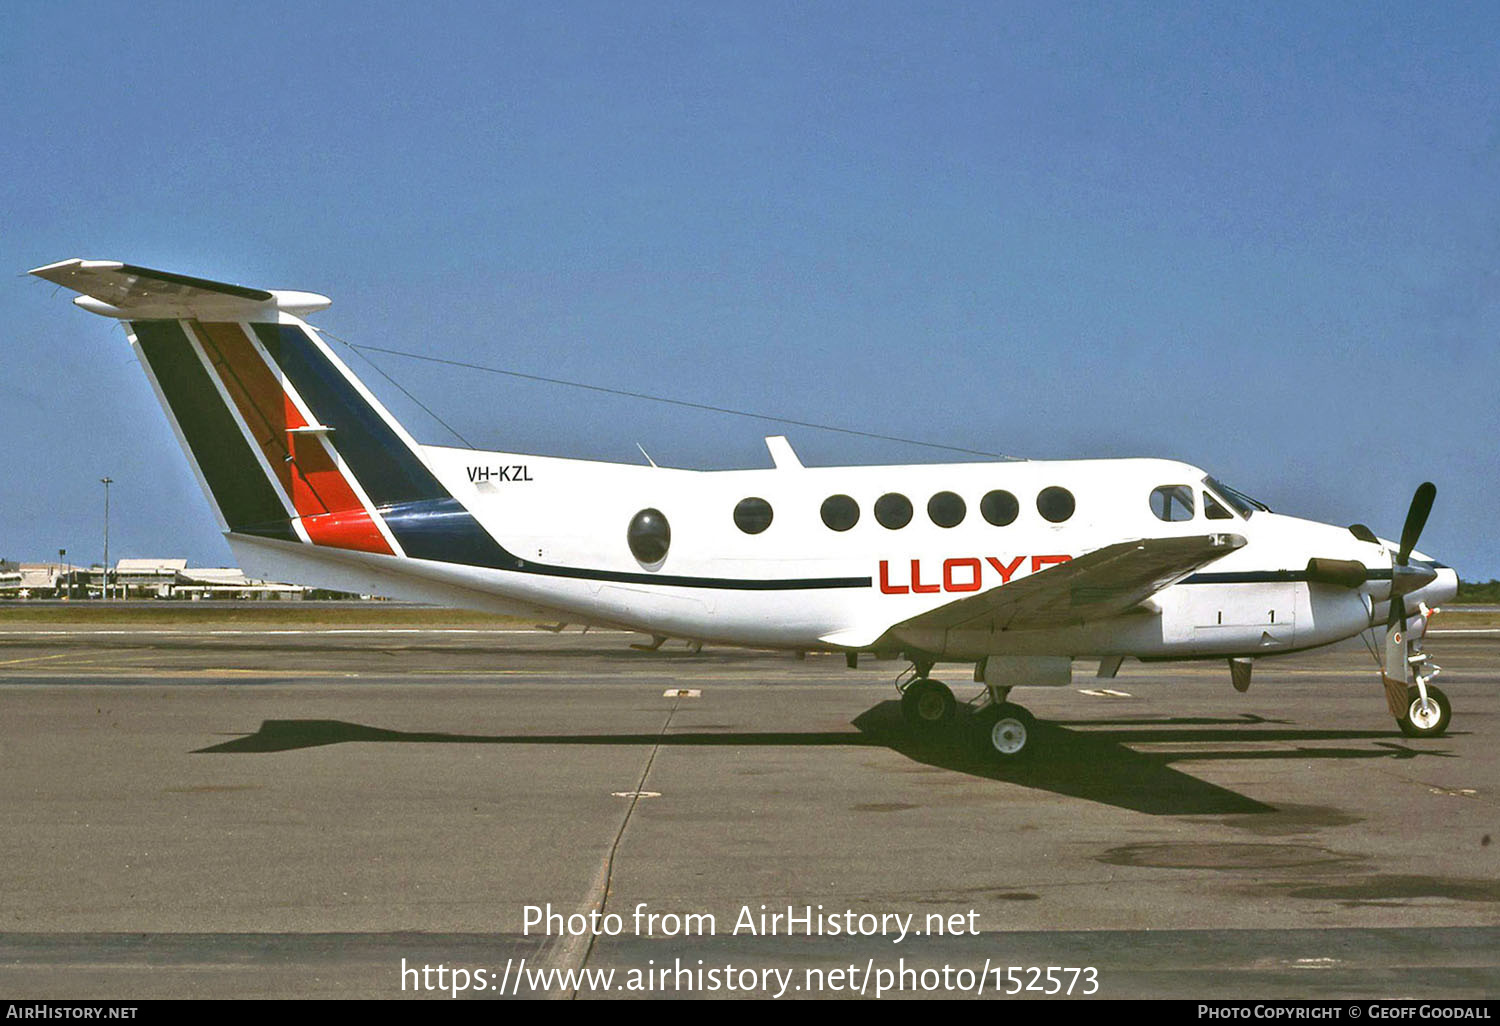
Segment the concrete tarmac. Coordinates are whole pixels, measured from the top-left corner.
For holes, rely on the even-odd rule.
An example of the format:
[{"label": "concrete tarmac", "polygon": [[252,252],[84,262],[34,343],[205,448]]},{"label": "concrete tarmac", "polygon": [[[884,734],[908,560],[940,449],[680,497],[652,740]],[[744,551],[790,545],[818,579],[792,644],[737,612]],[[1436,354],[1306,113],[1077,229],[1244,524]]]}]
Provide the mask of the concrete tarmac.
[{"label": "concrete tarmac", "polygon": [[[448,997],[462,968],[469,997],[783,994],[933,996],[958,990],[1033,997],[1055,988],[1110,997],[1492,997],[1500,992],[1500,861],[1495,843],[1500,772],[1500,631],[1436,634],[1427,641],[1456,712],[1448,737],[1403,739],[1389,719],[1372,657],[1357,650],[1258,662],[1249,694],[1234,693],[1224,664],[1126,665],[1117,678],[1012,695],[1051,725],[1031,761],[997,768],[960,743],[915,743],[902,726],[892,683],[899,665],[719,649],[631,651],[629,634],[490,630],[76,624],[62,618],[0,625],[0,992],[19,998],[292,997]],[[594,909],[619,918],[617,935],[570,934],[566,917]],[[938,668],[963,699],[977,692],[960,667]],[[526,907],[550,908],[561,920],[529,927]],[[535,976],[556,970],[595,974],[581,981]]]}]

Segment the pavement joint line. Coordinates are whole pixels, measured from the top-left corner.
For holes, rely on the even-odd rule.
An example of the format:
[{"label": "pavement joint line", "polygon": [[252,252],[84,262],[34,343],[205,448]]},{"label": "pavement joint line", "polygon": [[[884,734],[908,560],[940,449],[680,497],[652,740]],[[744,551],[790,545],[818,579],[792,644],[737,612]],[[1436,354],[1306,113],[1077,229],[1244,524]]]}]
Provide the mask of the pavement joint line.
[{"label": "pavement joint line", "polygon": [[[645,790],[645,785],[662,741],[681,702],[680,698],[674,701],[658,733],[609,849],[591,882],[588,895],[580,907],[580,912],[586,916],[596,910],[602,917],[607,906],[616,857],[630,820]],[[574,980],[578,978],[592,953],[596,936],[591,929],[584,934],[566,936],[548,955],[546,964],[548,969],[574,970]],[[561,992],[549,993],[549,997],[576,1000],[577,994],[576,988],[565,993]],[[560,979],[563,973],[555,973],[552,978]]]}]

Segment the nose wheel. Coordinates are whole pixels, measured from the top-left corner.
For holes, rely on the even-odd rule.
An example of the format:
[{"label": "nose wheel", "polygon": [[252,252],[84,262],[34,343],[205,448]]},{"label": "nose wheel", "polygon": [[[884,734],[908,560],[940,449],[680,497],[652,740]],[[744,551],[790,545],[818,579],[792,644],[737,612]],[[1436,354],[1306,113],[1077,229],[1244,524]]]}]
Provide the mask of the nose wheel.
[{"label": "nose wheel", "polygon": [[1414,738],[1437,737],[1445,733],[1451,718],[1451,704],[1443,691],[1434,685],[1426,684],[1424,697],[1418,687],[1412,686],[1407,689],[1405,712],[1397,721],[1399,729],[1405,736]]}]

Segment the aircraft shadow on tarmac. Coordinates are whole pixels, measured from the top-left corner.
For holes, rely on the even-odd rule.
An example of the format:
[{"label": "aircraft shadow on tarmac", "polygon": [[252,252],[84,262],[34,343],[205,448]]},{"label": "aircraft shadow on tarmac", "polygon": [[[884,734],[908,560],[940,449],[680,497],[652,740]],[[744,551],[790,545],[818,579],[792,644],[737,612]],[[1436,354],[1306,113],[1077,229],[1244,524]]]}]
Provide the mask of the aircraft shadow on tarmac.
[{"label": "aircraft shadow on tarmac", "polygon": [[[265,720],[257,732],[199,750],[196,754],[271,753],[352,742],[441,744],[782,747],[857,747],[889,749],[919,763],[967,775],[1078,798],[1153,815],[1225,815],[1275,812],[1274,807],[1176,770],[1173,763],[1281,759],[1410,759],[1422,756],[1449,757],[1446,751],[1407,747],[1381,731],[1302,729],[1257,717],[1071,721],[1068,725],[1040,722],[1035,752],[1017,764],[998,764],[977,750],[961,729],[950,740],[926,741],[915,739],[902,720],[897,700],[879,702],[851,721],[857,732],[691,732],[541,735],[529,734],[491,735],[397,731],[334,720]],[[1180,751],[1136,752],[1134,743],[1202,746]],[[1375,742],[1367,746],[1323,747],[1325,742]],[[1245,750],[1242,745],[1264,742],[1274,745],[1263,750]],[[1233,750],[1213,749],[1222,744],[1236,745]]]}]

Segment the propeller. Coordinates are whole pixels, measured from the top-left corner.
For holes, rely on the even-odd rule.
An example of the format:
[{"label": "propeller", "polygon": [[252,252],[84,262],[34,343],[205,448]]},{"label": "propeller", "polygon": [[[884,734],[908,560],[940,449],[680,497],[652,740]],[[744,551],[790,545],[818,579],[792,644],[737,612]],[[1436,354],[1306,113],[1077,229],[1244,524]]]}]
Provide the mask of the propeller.
[{"label": "propeller", "polygon": [[1436,571],[1426,566],[1411,567],[1410,558],[1431,511],[1437,490],[1432,482],[1426,482],[1416,488],[1402,532],[1400,545],[1392,566],[1390,605],[1385,643],[1384,674],[1388,704],[1394,717],[1399,720],[1404,716],[1407,704],[1407,690],[1411,678],[1405,595],[1418,590],[1436,578]]},{"label": "propeller", "polygon": [[[1410,559],[1431,512],[1436,495],[1435,484],[1424,481],[1414,493],[1402,531],[1399,546],[1393,555],[1390,573],[1389,609],[1383,659],[1383,678],[1389,709],[1399,722],[1408,714],[1408,693],[1414,664],[1422,666],[1428,658],[1418,650],[1414,654],[1408,635],[1408,613],[1405,596],[1421,589],[1437,578],[1437,571],[1427,565],[1411,565]],[[1313,557],[1308,562],[1304,577],[1310,582],[1353,589],[1361,588],[1370,580],[1370,571],[1363,561]],[[1352,525],[1349,531],[1365,542],[1378,543],[1376,536],[1365,525]],[[1436,670],[1433,666],[1425,675],[1417,673],[1416,683],[1422,702],[1427,702],[1427,681]],[[1424,623],[1428,611],[1420,607]]]},{"label": "propeller", "polygon": [[1424,482],[1415,492],[1402,532],[1400,549],[1395,560],[1401,566],[1408,565],[1410,555],[1428,519],[1435,499],[1436,489],[1432,482]]},{"label": "propeller", "polygon": [[1425,482],[1416,490],[1402,531],[1400,547],[1394,558],[1392,569],[1391,604],[1391,624],[1399,619],[1404,625],[1406,614],[1403,596],[1424,587],[1436,578],[1436,571],[1427,566],[1410,566],[1410,557],[1430,514],[1437,490],[1431,482]]}]

